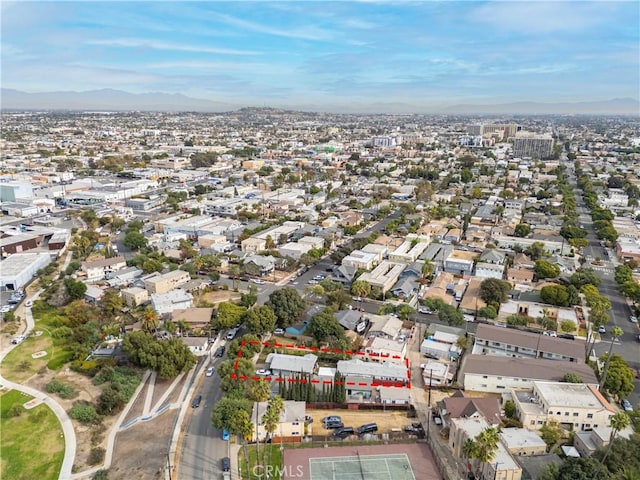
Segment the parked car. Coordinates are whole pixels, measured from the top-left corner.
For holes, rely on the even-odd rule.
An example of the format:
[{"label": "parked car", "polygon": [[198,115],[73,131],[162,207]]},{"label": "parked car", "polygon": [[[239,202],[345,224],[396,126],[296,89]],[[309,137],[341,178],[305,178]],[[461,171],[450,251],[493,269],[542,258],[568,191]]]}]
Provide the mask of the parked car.
[{"label": "parked car", "polygon": [[265,369],[260,369],[256,370],[256,375],[263,376],[269,376],[273,373],[269,370]]},{"label": "parked car", "polygon": [[322,418],[322,420],[321,421],[326,424],[326,423],[331,422],[339,422],[341,421],[341,417],[339,416],[329,416]]},{"label": "parked car", "polygon": [[16,345],[20,343],[25,340],[26,337],[23,335],[19,335],[13,338],[11,343]]},{"label": "parked car", "polygon": [[223,356],[225,352],[225,348],[223,345],[216,350],[215,356],[219,358]]},{"label": "parked car", "polygon": [[229,472],[231,467],[230,460],[230,458],[228,457],[223,457],[221,461],[222,467],[223,472]]},{"label": "parked car", "polygon": [[633,411],[633,407],[631,403],[627,399],[623,399],[621,402],[621,405],[624,410],[629,412],[632,411]]},{"label": "parked car", "polygon": [[362,297],[358,296],[354,296],[353,298],[352,296],[352,300],[359,302],[361,302],[362,301]]},{"label": "parked car", "polygon": [[354,434],[355,433],[353,427],[344,427],[336,429],[333,433],[333,436],[342,439],[344,439]]},{"label": "parked car", "polygon": [[200,405],[202,399],[202,395],[197,395],[192,402],[192,408],[198,408]]},{"label": "parked car", "polygon": [[431,309],[427,307],[419,307],[418,310],[419,313],[424,314],[431,314],[433,313]]},{"label": "parked car", "polygon": [[254,279],[251,281],[255,284],[260,285],[264,285],[265,283],[265,281],[260,279]]},{"label": "parked car", "polygon": [[343,428],[344,426],[342,422],[343,421],[338,421],[334,422],[326,422],[325,424],[325,428],[328,429],[336,429]]},{"label": "parked car", "polygon": [[544,330],[543,335],[553,337],[557,337],[557,332],[553,331],[545,331]]},{"label": "parked car", "polygon": [[209,377],[213,376],[214,372],[215,372],[215,368],[213,367],[209,367],[206,372],[206,376]]},{"label": "parked car", "polygon": [[281,328],[276,328],[273,332],[274,335],[283,335],[285,334],[285,330]]},{"label": "parked car", "polygon": [[629,316],[631,317],[629,319],[631,323],[638,323],[638,321],[637,317],[633,316]]},{"label": "parked car", "polygon": [[602,334],[606,333],[606,328],[603,326],[599,326],[598,329],[598,333]]},{"label": "parked car", "polygon": [[358,427],[357,432],[358,435],[364,435],[364,434],[377,432],[378,428],[376,423],[368,423]]}]

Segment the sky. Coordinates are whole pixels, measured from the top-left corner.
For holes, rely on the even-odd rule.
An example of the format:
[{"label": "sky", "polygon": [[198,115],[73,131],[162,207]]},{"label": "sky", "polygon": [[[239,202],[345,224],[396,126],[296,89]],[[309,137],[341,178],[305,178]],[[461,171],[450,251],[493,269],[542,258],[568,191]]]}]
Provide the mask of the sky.
[{"label": "sky", "polygon": [[259,106],[334,105],[394,103],[417,105],[487,104],[523,101],[552,102],[600,101],[613,98],[640,97],[640,2],[607,0],[602,2],[564,1],[368,1],[276,2],[118,1],[114,2],[2,1],[1,6],[1,86],[29,92],[80,91],[109,88],[135,93],[154,92],[179,93],[197,98]]}]

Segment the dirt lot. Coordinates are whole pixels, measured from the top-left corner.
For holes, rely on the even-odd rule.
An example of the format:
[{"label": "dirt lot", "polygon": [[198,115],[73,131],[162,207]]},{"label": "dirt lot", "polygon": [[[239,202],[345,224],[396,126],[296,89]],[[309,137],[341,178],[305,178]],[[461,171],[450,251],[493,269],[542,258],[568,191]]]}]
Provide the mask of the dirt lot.
[{"label": "dirt lot", "polygon": [[349,410],[345,409],[329,410],[319,410],[307,409],[307,415],[311,415],[314,421],[311,425],[313,435],[331,435],[332,431],[324,428],[321,419],[327,416],[335,415],[340,416],[344,425],[353,427],[354,429],[363,424],[375,422],[378,426],[378,433],[383,433],[392,431],[392,429],[401,429],[405,426],[409,425],[417,420],[408,417],[407,412],[401,411],[360,410]]}]

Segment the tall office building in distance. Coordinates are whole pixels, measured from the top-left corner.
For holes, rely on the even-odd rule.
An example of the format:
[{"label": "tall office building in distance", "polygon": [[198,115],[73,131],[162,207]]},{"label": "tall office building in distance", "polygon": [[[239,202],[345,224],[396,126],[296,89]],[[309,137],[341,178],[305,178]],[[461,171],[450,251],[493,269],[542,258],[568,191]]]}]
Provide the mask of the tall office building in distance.
[{"label": "tall office building in distance", "polygon": [[518,133],[513,139],[513,155],[516,157],[526,157],[542,159],[548,158],[551,156],[553,149],[553,139],[550,135],[542,134],[524,133]]}]

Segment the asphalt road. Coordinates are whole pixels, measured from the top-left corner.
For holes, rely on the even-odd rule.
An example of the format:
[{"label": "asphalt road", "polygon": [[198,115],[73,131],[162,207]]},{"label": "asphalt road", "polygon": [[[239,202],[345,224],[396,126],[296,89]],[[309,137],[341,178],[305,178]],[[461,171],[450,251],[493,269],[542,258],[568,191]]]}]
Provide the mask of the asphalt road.
[{"label": "asphalt road", "polygon": [[[211,413],[214,406],[222,396],[220,388],[220,378],[216,372],[212,377],[205,377],[205,369],[203,369],[196,381],[198,385],[192,398],[198,395],[202,395],[202,400],[198,408],[192,408],[188,414],[183,425],[183,438],[180,450],[180,457],[178,469],[178,479],[189,480],[209,480],[222,478],[221,459],[229,455],[229,442],[221,440],[221,432],[213,427],[211,420]],[[226,356],[222,359],[214,357],[210,365],[217,366]]]},{"label": "asphalt road", "polygon": [[[614,326],[620,327],[624,333],[614,344],[613,353],[619,354],[628,362],[629,366],[635,369],[640,369],[640,344],[637,339],[640,332],[638,325],[630,322],[631,311],[626,299],[620,292],[614,278],[615,260],[615,253],[601,245],[595,233],[592,220],[588,210],[582,199],[578,196],[577,210],[580,215],[580,222],[588,233],[587,238],[590,244],[584,248],[583,254],[587,260],[584,266],[593,268],[602,282],[599,288],[600,293],[609,299],[611,304],[610,320],[606,327],[607,333],[601,335],[601,341],[596,344],[594,349],[598,357],[608,352],[611,344],[611,337],[609,333]],[[636,379],[634,391],[627,398],[636,407],[640,407],[640,380]],[[569,177],[576,191],[575,177]]]}]

